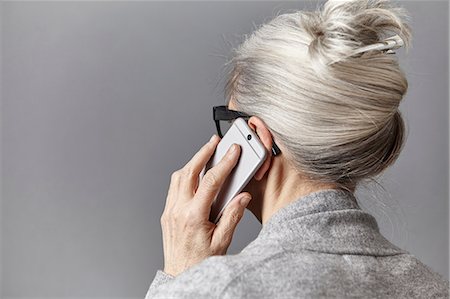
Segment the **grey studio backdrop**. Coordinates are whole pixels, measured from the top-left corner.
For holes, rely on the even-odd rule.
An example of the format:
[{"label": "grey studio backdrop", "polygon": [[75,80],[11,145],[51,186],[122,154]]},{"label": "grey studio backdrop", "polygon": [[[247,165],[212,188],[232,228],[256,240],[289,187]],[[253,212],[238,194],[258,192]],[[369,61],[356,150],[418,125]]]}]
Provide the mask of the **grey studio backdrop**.
[{"label": "grey studio backdrop", "polygon": [[[170,176],[173,171],[183,166],[214,132],[211,106],[225,103],[221,90],[224,64],[232,46],[236,45],[259,24],[268,20],[281,10],[315,8],[317,2],[4,2],[0,4],[2,54],[1,111],[2,146],[1,265],[2,298],[114,298],[143,298],[156,270],[164,267],[160,223]],[[356,190],[363,206],[375,216],[384,235],[397,245],[408,250],[448,279],[448,182],[449,178],[448,165],[448,2],[402,2],[410,12],[414,34],[413,47],[407,56],[403,48],[396,52],[409,80],[409,90],[400,108],[407,122],[409,133],[406,145],[396,164],[380,177],[377,184]],[[229,254],[237,253],[258,235],[260,225],[247,210],[230,247]]]}]

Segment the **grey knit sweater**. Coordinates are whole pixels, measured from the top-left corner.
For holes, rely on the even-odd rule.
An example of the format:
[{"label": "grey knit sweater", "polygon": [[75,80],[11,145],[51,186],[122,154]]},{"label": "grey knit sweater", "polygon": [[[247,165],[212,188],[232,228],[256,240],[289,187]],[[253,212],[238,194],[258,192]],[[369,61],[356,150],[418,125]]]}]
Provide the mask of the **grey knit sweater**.
[{"label": "grey knit sweater", "polygon": [[410,253],[395,246],[382,236],[375,218],[360,209],[352,193],[340,190],[328,189],[308,194],[287,205],[275,213],[263,226],[257,238],[253,241],[238,254],[221,256],[212,256],[182,273],[175,278],[158,270],[145,298],[356,298],[449,298],[449,282],[420,261]]}]

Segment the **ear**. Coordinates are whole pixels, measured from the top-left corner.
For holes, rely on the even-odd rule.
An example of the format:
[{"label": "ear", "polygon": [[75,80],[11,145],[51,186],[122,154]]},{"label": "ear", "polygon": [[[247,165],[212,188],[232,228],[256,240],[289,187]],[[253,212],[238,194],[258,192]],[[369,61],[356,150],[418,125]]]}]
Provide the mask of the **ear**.
[{"label": "ear", "polygon": [[269,168],[271,163],[272,157],[272,145],[273,141],[272,136],[265,123],[259,118],[255,116],[253,116],[248,119],[248,124],[251,129],[256,132],[256,133],[262,142],[268,153],[266,159],[256,173],[255,173],[254,177],[258,182],[262,179]]}]

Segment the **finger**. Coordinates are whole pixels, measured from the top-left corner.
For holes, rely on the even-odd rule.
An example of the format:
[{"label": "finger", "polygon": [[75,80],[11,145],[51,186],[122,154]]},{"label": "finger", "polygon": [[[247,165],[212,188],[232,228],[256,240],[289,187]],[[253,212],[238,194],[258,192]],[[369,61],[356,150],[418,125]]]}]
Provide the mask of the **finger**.
[{"label": "finger", "polygon": [[233,144],[228,150],[224,156],[218,164],[208,170],[200,182],[199,186],[195,195],[195,201],[198,205],[198,209],[203,216],[209,219],[209,215],[211,207],[211,205],[223,184],[237,163],[240,153],[240,146],[237,144]]},{"label": "finger", "polygon": [[217,135],[214,134],[209,141],[209,142],[202,146],[202,147],[191,159],[183,168],[184,175],[182,179],[182,187],[191,194],[194,193],[197,186],[200,173],[213,154],[220,139]]},{"label": "finger", "polygon": [[219,251],[226,251],[226,250],[230,244],[237,225],[240,221],[251,198],[251,194],[247,192],[243,192],[236,196],[225,209],[214,231],[212,238],[211,245]]}]

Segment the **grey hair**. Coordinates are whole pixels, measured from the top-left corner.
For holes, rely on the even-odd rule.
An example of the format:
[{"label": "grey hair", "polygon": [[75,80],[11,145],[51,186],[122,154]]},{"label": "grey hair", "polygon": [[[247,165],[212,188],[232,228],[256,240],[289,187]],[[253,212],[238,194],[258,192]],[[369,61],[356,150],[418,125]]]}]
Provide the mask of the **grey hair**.
[{"label": "grey hair", "polygon": [[402,7],[395,7],[385,0],[361,0],[339,1],[330,0],[313,11],[298,11],[278,15],[269,22],[260,26],[233,51],[233,56],[227,64],[231,65],[224,89],[226,100],[234,103],[238,110],[257,116],[265,122],[274,137],[274,141],[280,144],[285,154],[296,170],[312,181],[335,184],[344,189],[354,188],[360,180],[373,177],[395,162],[405,143],[405,125],[398,107],[408,88],[406,76],[400,68],[395,55],[378,50],[373,50],[353,55],[356,49],[379,42],[392,33],[397,34],[403,39],[406,49],[410,46],[411,30],[406,20],[410,17]]}]

